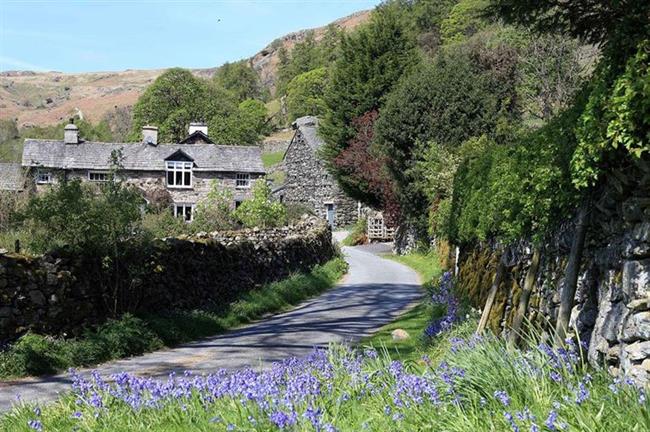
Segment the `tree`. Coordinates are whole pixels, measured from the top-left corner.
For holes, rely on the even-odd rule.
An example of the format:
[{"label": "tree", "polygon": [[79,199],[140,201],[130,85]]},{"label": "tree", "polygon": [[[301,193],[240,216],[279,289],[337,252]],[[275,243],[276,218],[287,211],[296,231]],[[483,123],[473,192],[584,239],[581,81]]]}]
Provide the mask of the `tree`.
[{"label": "tree", "polygon": [[650,2],[643,0],[576,0],[561,2],[554,0],[492,0],[488,12],[508,22],[525,26],[541,33],[563,33],[580,39],[585,42],[604,45],[611,50],[612,46],[625,47],[629,48],[618,53],[617,56],[627,57],[638,41],[647,35],[648,19],[650,8]]},{"label": "tree", "polygon": [[342,40],[340,56],[331,71],[329,84],[325,97],[327,111],[319,131],[326,142],[323,151],[329,169],[348,192],[361,197],[366,193],[361,190],[354,192],[354,184],[346,181],[347,173],[341,171],[333,162],[350,144],[357,132],[353,124],[354,120],[381,107],[386,96],[405,71],[410,69],[418,60],[414,42],[404,30],[400,9],[389,3],[381,6],[374,11],[370,22]]},{"label": "tree", "polygon": [[441,35],[443,43],[446,44],[465,41],[470,37],[491,24],[485,17],[485,9],[489,4],[489,0],[462,0],[450,9],[448,16],[441,22]]},{"label": "tree", "polygon": [[125,142],[127,141],[132,128],[133,116],[133,107],[129,106],[125,106],[121,107],[115,106],[114,109],[108,112],[104,115],[103,120],[108,124],[112,137],[115,142]]},{"label": "tree", "polygon": [[276,95],[282,95],[286,94],[287,86],[290,81],[297,76],[323,65],[320,49],[315,39],[315,35],[313,31],[308,31],[302,41],[296,43],[289,53],[284,49],[280,53],[280,64],[278,68],[278,82],[276,90]]},{"label": "tree", "polygon": [[391,175],[395,180],[404,217],[414,223],[422,235],[426,235],[426,220],[429,204],[446,197],[442,196],[427,198],[427,192],[431,187],[422,175],[426,170],[422,163],[417,163],[418,158],[427,157],[428,151],[421,148],[416,153],[417,143],[422,146],[428,143],[446,148],[446,152],[452,152],[469,138],[486,134],[495,138],[508,122],[517,117],[515,80],[516,72],[516,51],[504,44],[488,48],[479,41],[473,40],[464,44],[457,44],[444,50],[432,61],[423,63],[412,74],[405,76],[389,95],[375,127],[375,146],[385,155]]},{"label": "tree", "polygon": [[292,79],[287,86],[287,96],[286,101],[289,117],[289,121],[294,121],[296,118],[309,115],[321,117],[326,111],[324,97],[327,80],[327,68],[319,68],[299,75]]},{"label": "tree", "polygon": [[385,157],[372,151],[371,147],[374,135],[374,125],[378,116],[377,111],[371,111],[353,121],[353,126],[356,131],[355,136],[350,141],[345,149],[334,159],[333,163],[338,171],[340,184],[353,197],[369,204],[386,210],[387,221],[393,226],[399,215],[399,207],[394,184],[387,170]]},{"label": "tree", "polygon": [[252,190],[252,198],[243,201],[239,207],[235,210],[234,215],[244,226],[249,227],[263,227],[262,228],[279,226],[285,224],[287,218],[286,209],[281,203],[273,200],[271,194],[271,190],[264,179],[259,179],[254,184]]},{"label": "tree", "polygon": [[268,112],[265,104],[258,100],[249,99],[241,102],[237,108],[233,113],[223,114],[219,114],[212,118],[209,124],[210,135],[213,140],[220,144],[243,145],[252,145],[258,143],[263,135],[267,134],[269,129],[268,120]]},{"label": "tree", "polygon": [[236,107],[231,95],[225,90],[192,75],[188,70],[174,68],[166,71],[149,86],[141,96],[133,108],[133,127],[130,138],[135,141],[141,140],[141,127],[147,124],[157,125],[159,129],[159,142],[177,142],[186,137],[188,124],[193,121],[209,120],[218,115],[225,116],[229,113],[235,111]]},{"label": "tree", "polygon": [[232,63],[226,63],[217,69],[214,78],[216,84],[230,92],[234,97],[237,102],[241,102],[247,99],[258,99],[263,100],[265,97],[264,90],[262,86],[258,75],[248,63],[245,59],[241,61]]}]

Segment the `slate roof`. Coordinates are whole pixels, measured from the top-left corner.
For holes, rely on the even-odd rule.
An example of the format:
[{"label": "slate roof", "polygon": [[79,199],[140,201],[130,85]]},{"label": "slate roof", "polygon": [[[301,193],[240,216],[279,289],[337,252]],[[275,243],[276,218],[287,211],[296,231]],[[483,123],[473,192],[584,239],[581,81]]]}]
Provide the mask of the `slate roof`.
[{"label": "slate roof", "polygon": [[293,127],[301,132],[305,139],[307,143],[313,150],[317,150],[319,148],[324,144],[324,140],[318,135],[318,130],[319,122],[317,117],[309,116],[306,116],[296,119],[293,124]]},{"label": "slate roof", "polygon": [[207,144],[165,144],[153,145],[142,143],[106,143],[85,141],[78,144],[66,144],[62,141],[26,139],[24,146],[22,162],[22,166],[68,169],[110,169],[111,151],[121,149],[124,158],[122,162],[124,169],[128,170],[149,171],[165,171],[165,160],[180,149],[193,159],[195,165],[194,170],[203,171],[264,173],[265,171],[261,158],[261,149],[257,146],[238,146]]},{"label": "slate roof", "polygon": [[24,182],[23,169],[19,163],[0,163],[0,190],[21,191],[24,187]]}]

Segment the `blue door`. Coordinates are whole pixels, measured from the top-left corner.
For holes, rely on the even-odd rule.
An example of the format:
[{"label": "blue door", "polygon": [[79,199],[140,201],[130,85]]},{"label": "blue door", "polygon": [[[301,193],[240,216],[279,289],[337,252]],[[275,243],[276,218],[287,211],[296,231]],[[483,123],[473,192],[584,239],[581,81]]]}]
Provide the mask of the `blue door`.
[{"label": "blue door", "polygon": [[335,216],[335,212],[334,205],[335,204],[330,203],[326,204],[326,212],[327,212],[326,216],[328,224],[332,227],[334,227]]}]

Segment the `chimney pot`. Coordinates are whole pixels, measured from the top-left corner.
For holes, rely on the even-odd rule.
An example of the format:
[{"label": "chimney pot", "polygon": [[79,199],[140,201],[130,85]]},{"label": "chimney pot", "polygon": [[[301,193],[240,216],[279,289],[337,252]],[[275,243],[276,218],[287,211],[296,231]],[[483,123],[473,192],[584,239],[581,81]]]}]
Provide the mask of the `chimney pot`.
[{"label": "chimney pot", "polygon": [[71,123],[67,124],[64,128],[64,144],[79,144],[79,136],[78,127],[73,123],[73,119],[71,119]]},{"label": "chimney pot", "polygon": [[150,145],[154,146],[158,144],[158,128],[154,126],[146,125],[142,129],[143,142]]},{"label": "chimney pot", "polygon": [[202,122],[191,122],[189,125],[188,131],[188,135],[190,135],[197,131],[201,132],[207,136],[208,134],[208,127],[206,123]]}]

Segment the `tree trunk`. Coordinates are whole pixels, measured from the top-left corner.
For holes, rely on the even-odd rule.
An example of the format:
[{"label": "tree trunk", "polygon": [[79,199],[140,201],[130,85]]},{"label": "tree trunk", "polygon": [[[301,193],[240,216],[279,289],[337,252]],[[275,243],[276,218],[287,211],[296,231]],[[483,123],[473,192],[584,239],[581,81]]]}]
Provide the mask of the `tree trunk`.
[{"label": "tree trunk", "polygon": [[555,331],[556,346],[561,346],[564,342],[568,329],[571,313],[574,303],[574,299],[585,240],[587,228],[588,206],[588,202],[586,199],[579,209],[576,224],[576,231],[572,242],[570,254],[566,269],[564,280],[560,297],[560,304]]},{"label": "tree trunk", "polygon": [[540,251],[538,247],[534,247],[530,266],[527,272],[522,292],[519,301],[517,312],[514,318],[509,339],[510,344],[515,345],[519,342],[522,324],[527,312],[529,302],[533,289],[540,262]]},{"label": "tree trunk", "polygon": [[477,329],[477,333],[480,334],[484,331],[495,299],[497,291],[502,279],[505,272],[505,264],[504,262],[505,252],[501,257],[498,264],[496,274],[485,304],[479,324]]}]

